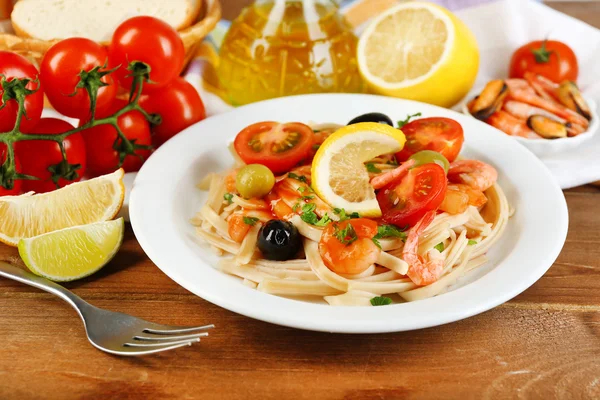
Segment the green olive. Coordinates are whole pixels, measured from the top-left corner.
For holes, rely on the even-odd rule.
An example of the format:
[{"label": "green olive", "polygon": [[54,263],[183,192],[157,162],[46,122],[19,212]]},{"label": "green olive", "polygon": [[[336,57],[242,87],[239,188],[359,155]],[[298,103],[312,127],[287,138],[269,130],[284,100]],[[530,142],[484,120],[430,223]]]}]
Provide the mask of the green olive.
[{"label": "green olive", "polygon": [[274,186],[275,178],[271,170],[265,166],[260,164],[252,164],[242,167],[238,172],[236,178],[236,188],[243,198],[260,198],[268,194]]},{"label": "green olive", "polygon": [[417,152],[408,158],[416,161],[415,167],[430,163],[435,163],[442,167],[447,174],[450,166],[449,161],[441,154],[437,152],[429,150],[425,150]]}]

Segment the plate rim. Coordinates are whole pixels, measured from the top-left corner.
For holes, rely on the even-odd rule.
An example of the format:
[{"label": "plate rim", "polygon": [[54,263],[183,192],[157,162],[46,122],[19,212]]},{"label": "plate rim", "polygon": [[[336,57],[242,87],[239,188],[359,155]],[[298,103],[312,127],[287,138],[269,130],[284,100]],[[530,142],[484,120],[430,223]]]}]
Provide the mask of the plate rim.
[{"label": "plate rim", "polygon": [[[270,314],[260,310],[254,310],[218,296],[189,284],[177,269],[161,266],[164,258],[154,250],[140,223],[141,219],[140,208],[137,204],[142,204],[140,191],[136,189],[136,183],[150,173],[153,163],[149,159],[139,172],[132,190],[130,204],[130,215],[132,228],[141,247],[154,264],[164,273],[181,286],[192,293],[218,306],[249,317],[267,322],[299,329],[328,332],[349,333],[377,333],[394,332],[426,328],[464,319],[489,310],[511,299],[524,291],[540,279],[552,265],[562,250],[568,231],[568,210],[565,198],[558,184],[542,161],[520,144],[505,136],[512,146],[517,146],[529,153],[531,161],[536,163],[551,185],[551,190],[557,193],[556,199],[560,204],[560,211],[553,216],[559,220],[554,220],[556,231],[555,241],[557,242],[536,264],[545,266],[538,268],[524,280],[519,280],[507,290],[484,301],[465,308],[454,310],[434,320],[430,318],[424,321],[419,318],[411,323],[398,324],[385,318],[387,312],[383,310],[401,307],[407,304],[398,304],[386,307],[368,308],[372,314],[381,315],[383,319],[375,318],[376,323],[360,326],[360,321],[344,319],[332,321],[326,323],[294,319]],[[278,102],[293,102],[299,99],[329,98],[332,103],[336,97],[351,97],[356,100],[387,101],[419,105],[441,110],[452,115],[462,115],[458,119],[468,117],[456,111],[414,101],[366,94],[310,94],[268,100],[240,107],[214,117],[235,115],[258,107],[262,108]],[[166,154],[170,148],[176,148],[178,142],[184,142],[186,136],[191,135],[191,131],[204,122],[203,120],[189,128],[157,150],[156,154]],[[301,308],[310,309],[314,307],[327,308],[331,310],[352,309],[348,307],[333,307],[314,304],[278,297],[276,298],[292,308],[298,304],[302,304]],[[475,282],[479,282],[496,270],[495,268],[478,279],[443,295],[448,300],[460,295]],[[441,297],[435,297],[409,304],[430,302]],[[256,291],[239,284],[240,288]],[[221,275],[212,265],[207,265]]]}]

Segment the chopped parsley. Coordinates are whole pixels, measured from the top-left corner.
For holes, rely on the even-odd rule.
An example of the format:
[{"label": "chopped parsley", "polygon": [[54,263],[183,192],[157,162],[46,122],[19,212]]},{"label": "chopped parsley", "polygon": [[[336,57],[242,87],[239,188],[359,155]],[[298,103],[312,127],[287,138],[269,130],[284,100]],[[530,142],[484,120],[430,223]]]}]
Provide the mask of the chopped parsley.
[{"label": "chopped parsley", "polygon": [[378,226],[378,232],[375,237],[375,239],[377,239],[389,237],[395,237],[400,238],[403,240],[407,239],[406,238],[406,233],[397,227],[393,225],[382,225]]},{"label": "chopped parsley", "polygon": [[[316,209],[316,205],[312,203],[308,203],[301,206],[302,213],[300,216],[303,221],[310,224],[317,226],[324,226],[330,222],[331,220],[327,214],[326,214],[320,219],[314,211]],[[293,211],[298,210],[295,205]]]},{"label": "chopped parsley", "polygon": [[296,173],[290,172],[288,173],[288,177],[299,181],[305,183],[307,183],[307,179],[305,176],[294,174]]},{"label": "chopped parsley", "polygon": [[371,299],[370,300],[371,305],[374,306],[381,306],[390,305],[392,302],[391,298],[382,296],[378,296]]},{"label": "chopped parsley", "polygon": [[360,215],[356,212],[350,213],[352,214],[347,215],[345,210],[342,208],[334,208],[333,210],[335,214],[339,216],[339,221],[343,221],[348,219],[359,218],[360,218]]},{"label": "chopped parsley", "polygon": [[319,227],[325,226],[332,221],[326,212],[321,219],[314,224],[317,226],[321,226]]},{"label": "chopped parsley", "polygon": [[312,151],[313,150],[317,151],[320,147],[322,145],[318,144],[314,144],[312,147]]},{"label": "chopped parsley", "polygon": [[297,212],[300,208],[301,207],[300,203],[296,203],[292,208],[293,213],[294,212]]},{"label": "chopped parsley", "polygon": [[233,194],[229,193],[225,193],[223,196],[224,200],[227,201],[228,204],[232,204]]},{"label": "chopped parsley", "polygon": [[440,253],[444,251],[445,247],[443,243],[444,242],[441,242],[434,247],[434,248],[440,252]]},{"label": "chopped parsley", "polygon": [[373,236],[372,240],[375,245],[380,249],[382,249],[381,245],[378,239],[374,237]]},{"label": "chopped parsley", "polygon": [[259,219],[255,217],[251,217],[245,216],[243,218],[243,222],[248,225],[250,226],[254,226],[259,220]]},{"label": "chopped parsley", "polygon": [[301,186],[296,189],[301,193],[308,192],[314,192],[312,188],[309,186]]},{"label": "chopped parsley", "polygon": [[368,172],[371,173],[378,173],[382,171],[378,168],[372,163],[366,163],[365,165]]},{"label": "chopped parsley", "polygon": [[352,225],[349,222],[344,229],[339,229],[339,226],[335,226],[335,230],[334,235],[342,244],[347,245],[351,244],[358,239],[358,237]]},{"label": "chopped parsley", "polygon": [[306,195],[301,197],[301,200],[308,201],[314,199],[314,196],[310,195]]},{"label": "chopped parsley", "polygon": [[409,123],[409,122],[412,118],[421,116],[422,115],[419,111],[418,113],[411,115],[407,115],[406,119],[398,121],[397,124],[398,124],[398,128],[402,128],[404,126]]},{"label": "chopped parsley", "polygon": [[468,242],[468,244],[469,246],[476,245],[478,242],[475,240],[470,239]]}]

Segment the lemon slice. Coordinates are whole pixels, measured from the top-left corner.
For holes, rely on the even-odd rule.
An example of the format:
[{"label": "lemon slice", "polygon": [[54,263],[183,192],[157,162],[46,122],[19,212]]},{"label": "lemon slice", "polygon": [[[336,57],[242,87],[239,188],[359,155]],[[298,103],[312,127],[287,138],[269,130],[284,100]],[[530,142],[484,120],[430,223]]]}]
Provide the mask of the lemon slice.
[{"label": "lemon slice", "polygon": [[312,163],[312,186],[318,196],[334,208],[342,208],[349,212],[358,212],[361,216],[370,217],[381,217],[381,211],[375,196],[374,190],[369,181],[369,176],[364,163],[380,155],[400,151],[403,147],[406,140],[404,134],[399,130],[388,125],[368,122],[350,125],[340,129],[327,138],[319,148]]},{"label": "lemon slice", "polygon": [[479,53],[475,37],[465,24],[444,8],[425,2],[407,2],[394,7],[385,12],[372,21],[361,37],[358,46],[358,60],[360,72],[374,92],[385,95],[416,100],[447,107],[451,106],[459,101],[469,92],[477,75],[479,63]]},{"label": "lemon slice", "polygon": [[28,239],[22,239],[18,245],[19,254],[29,269],[34,273],[54,281],[70,281],[82,278],[90,275],[97,271],[109,262],[117,252],[123,240],[124,232],[124,223],[122,218],[117,220],[67,228]]},{"label": "lemon slice", "polygon": [[120,169],[113,173],[85,181],[72,184],[52,192],[41,194],[27,194],[19,196],[10,196],[0,197],[0,241],[12,246],[16,246],[20,239],[33,237],[49,232],[69,227],[110,220],[116,216],[122,206],[125,190],[123,183],[124,170]]}]

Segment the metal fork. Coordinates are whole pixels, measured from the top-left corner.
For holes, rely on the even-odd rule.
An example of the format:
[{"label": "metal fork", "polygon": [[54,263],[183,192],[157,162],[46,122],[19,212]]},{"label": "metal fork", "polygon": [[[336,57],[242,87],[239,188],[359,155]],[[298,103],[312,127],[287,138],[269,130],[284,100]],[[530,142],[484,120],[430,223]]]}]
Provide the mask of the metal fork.
[{"label": "metal fork", "polygon": [[63,287],[47,279],[40,277],[22,269],[4,262],[0,262],[0,275],[54,294],[64,300],[76,309],[83,321],[87,336],[92,345],[101,350],[115,355],[136,356],[154,353],[174,349],[200,341],[201,337],[208,336],[208,332],[203,331],[214,327],[214,325],[209,325],[197,327],[181,327],[156,324],[125,314],[101,309],[91,305]]}]

